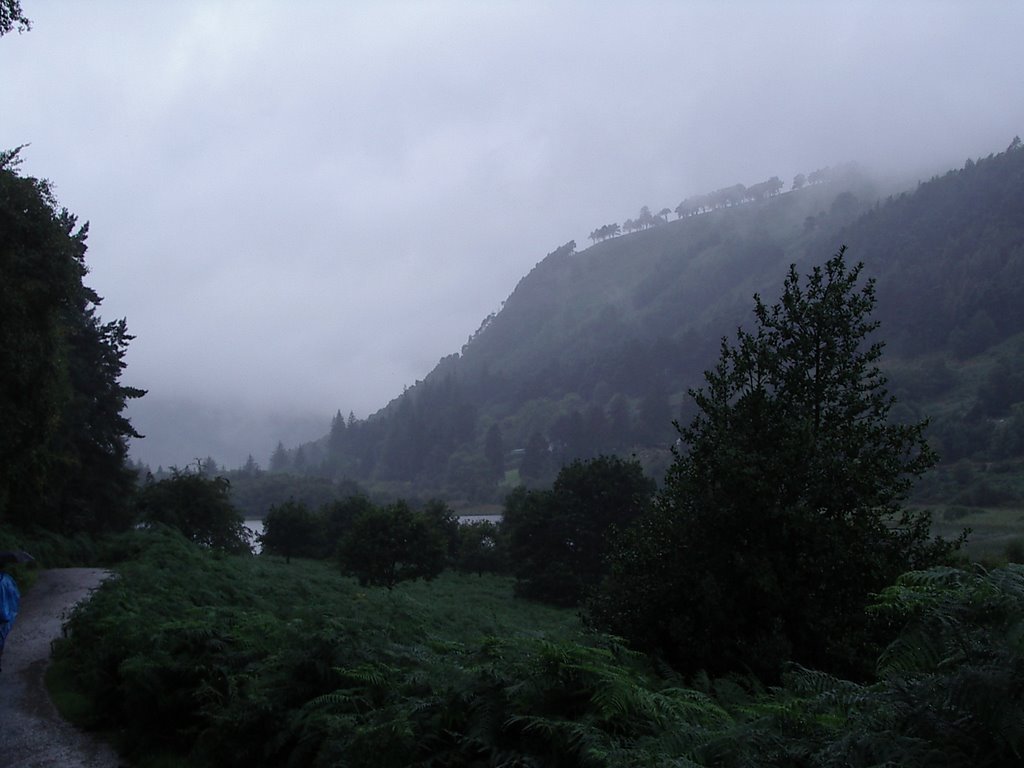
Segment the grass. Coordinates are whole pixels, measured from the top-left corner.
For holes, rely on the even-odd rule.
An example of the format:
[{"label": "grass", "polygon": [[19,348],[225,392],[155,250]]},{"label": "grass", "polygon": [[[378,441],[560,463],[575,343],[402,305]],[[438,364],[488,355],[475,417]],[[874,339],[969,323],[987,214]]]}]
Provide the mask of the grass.
[{"label": "grass", "polygon": [[1014,542],[1024,537],[1024,508],[1018,506],[1008,507],[968,507],[956,505],[933,506],[933,533],[952,539],[964,528],[970,528],[971,532],[964,548],[965,553],[971,560],[987,563],[1006,562],[1007,547],[1012,547]]}]

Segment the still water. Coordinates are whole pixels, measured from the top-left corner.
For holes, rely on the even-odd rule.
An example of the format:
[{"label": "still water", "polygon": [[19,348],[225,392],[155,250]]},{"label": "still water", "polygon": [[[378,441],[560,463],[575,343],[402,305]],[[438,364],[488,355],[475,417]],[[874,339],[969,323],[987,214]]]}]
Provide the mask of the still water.
[{"label": "still water", "polygon": [[255,553],[259,554],[261,548],[258,541],[257,536],[263,533],[264,528],[262,519],[244,519],[244,526],[250,531],[249,538],[249,542],[253,547]]}]

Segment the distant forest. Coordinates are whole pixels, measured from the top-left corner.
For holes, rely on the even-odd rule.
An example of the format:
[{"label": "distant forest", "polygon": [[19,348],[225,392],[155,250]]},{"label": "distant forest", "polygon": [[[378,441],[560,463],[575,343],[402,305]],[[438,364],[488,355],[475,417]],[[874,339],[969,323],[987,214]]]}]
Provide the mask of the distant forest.
[{"label": "distant forest", "polygon": [[[361,420],[339,409],[323,439],[290,448],[279,443],[266,469],[270,472],[358,483],[385,497],[442,498],[469,504],[499,502],[515,486],[543,487],[570,461],[608,454],[637,457],[650,475],[661,478],[678,435],[672,421],[686,424],[694,412],[689,390],[699,385],[723,338],[749,319],[752,294],[776,295],[779,277],[789,263],[806,264],[844,244],[878,284],[878,315],[887,345],[884,365],[899,403],[895,417],[931,420],[928,434],[943,463],[921,486],[923,497],[950,487],[953,464],[1001,461],[1024,457],[1024,355],[1024,304],[1024,153],[1016,138],[1006,151],[967,164],[900,194],[881,198],[874,184],[851,165],[798,176],[785,196],[777,177],[749,188],[740,185],[682,201],[674,221],[646,209],[614,238],[602,227],[591,233],[596,245],[580,252],[572,242],[553,250],[519,283],[498,312],[486,318],[464,346],[376,414]],[[980,493],[996,499],[1015,497],[1016,491],[997,482]]]}]

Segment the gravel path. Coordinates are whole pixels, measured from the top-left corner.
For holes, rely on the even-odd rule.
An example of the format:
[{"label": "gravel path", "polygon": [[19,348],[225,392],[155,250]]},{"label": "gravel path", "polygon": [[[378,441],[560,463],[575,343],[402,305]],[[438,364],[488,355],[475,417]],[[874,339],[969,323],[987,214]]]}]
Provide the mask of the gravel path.
[{"label": "gravel path", "polygon": [[0,764],[7,768],[117,768],[121,765],[116,754],[109,746],[78,730],[61,719],[46,691],[43,678],[49,659],[52,640],[61,636],[62,621],[73,606],[85,597],[111,574],[101,569],[72,568],[42,571],[36,584],[22,596],[21,609],[6,643],[0,675]]}]

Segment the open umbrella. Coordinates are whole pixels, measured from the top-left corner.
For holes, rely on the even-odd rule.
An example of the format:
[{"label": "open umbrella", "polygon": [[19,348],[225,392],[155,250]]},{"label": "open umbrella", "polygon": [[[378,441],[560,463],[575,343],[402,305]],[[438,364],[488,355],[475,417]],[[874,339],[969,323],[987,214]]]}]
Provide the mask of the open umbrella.
[{"label": "open umbrella", "polygon": [[25,563],[32,562],[36,559],[28,553],[22,550],[17,551],[0,551],[0,564],[15,563]]}]

